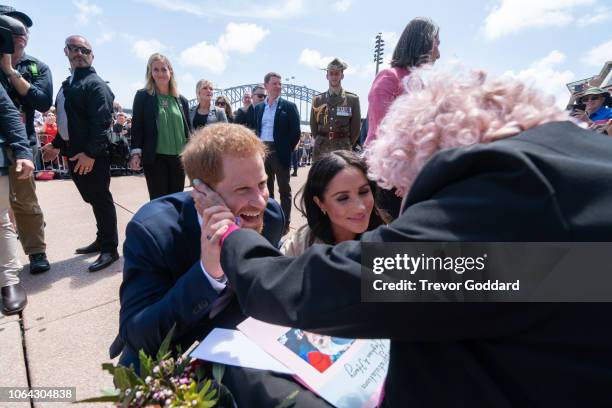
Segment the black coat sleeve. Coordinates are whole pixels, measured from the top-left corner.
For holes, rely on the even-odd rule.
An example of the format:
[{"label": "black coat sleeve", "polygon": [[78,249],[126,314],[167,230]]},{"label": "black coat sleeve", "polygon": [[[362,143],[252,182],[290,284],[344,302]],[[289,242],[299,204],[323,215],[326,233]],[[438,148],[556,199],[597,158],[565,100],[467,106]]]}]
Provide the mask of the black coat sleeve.
[{"label": "black coat sleeve", "polygon": [[46,112],[52,106],[53,92],[53,84],[51,72],[47,65],[39,61],[38,63],[37,61],[38,73],[31,81],[29,90],[22,98],[24,105],[29,106],[41,112]]},{"label": "black coat sleeve", "polygon": [[144,131],[144,119],[145,121],[144,112],[144,100],[146,96],[146,92],[139,90],[135,95],[133,103],[132,124],[132,128],[131,149],[143,149]]},{"label": "black coat sleeve", "polygon": [[[523,330],[548,313],[553,306],[540,308],[530,313],[531,304],[485,303],[367,303],[361,301],[361,246],[359,241],[347,241],[335,246],[314,245],[299,257],[282,257],[280,252],[252,231],[237,230],[225,240],[222,250],[222,266],[234,289],[245,314],[270,323],[300,328],[337,336],[364,338],[387,338],[412,341],[440,340],[458,340],[501,336]],[[564,220],[560,218],[554,193],[538,173],[518,159],[503,155],[478,155],[470,164],[449,156],[436,164],[450,163],[447,172],[437,164],[427,169],[435,176],[448,178],[444,184],[424,177],[425,186],[414,185],[419,195],[395,222],[363,234],[361,240],[365,242],[473,241],[516,241],[525,236],[525,216],[536,210],[539,216],[529,218],[531,236],[534,241],[561,240],[568,238]],[[471,174],[474,162],[491,160],[497,170]],[[505,221],[500,223],[502,213]]]},{"label": "black coat sleeve", "polygon": [[289,111],[290,113],[289,117],[290,125],[290,132],[289,136],[291,137],[291,150],[293,151],[297,145],[299,141],[301,135],[300,118],[299,112],[296,105],[294,103],[290,103],[290,107]]},{"label": "black coat sleeve", "polygon": [[84,152],[90,157],[95,157],[106,154],[108,147],[108,140],[112,119],[113,106],[114,96],[107,84],[102,79],[94,81],[89,81],[87,85],[86,112],[87,112],[88,134],[87,144]]},{"label": "black coat sleeve", "polygon": [[15,159],[27,159],[32,160],[32,155],[24,124],[19,113],[3,87],[0,86],[0,137],[4,142],[5,146],[10,148]]},{"label": "black coat sleeve", "polygon": [[180,98],[182,114],[184,122],[185,123],[188,130],[187,139],[189,139],[190,133],[194,130],[191,122],[189,119],[189,102],[184,96],[180,95],[179,100]]}]

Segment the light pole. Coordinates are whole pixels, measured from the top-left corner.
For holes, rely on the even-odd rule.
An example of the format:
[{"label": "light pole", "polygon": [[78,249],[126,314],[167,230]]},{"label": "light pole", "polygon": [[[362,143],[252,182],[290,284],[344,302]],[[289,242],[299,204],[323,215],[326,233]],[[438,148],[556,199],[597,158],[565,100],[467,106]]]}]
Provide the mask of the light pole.
[{"label": "light pole", "polygon": [[378,74],[379,70],[379,65],[382,64],[383,60],[384,41],[382,38],[382,33],[380,32],[376,35],[375,40],[374,57],[374,61],[376,64],[376,74]]}]

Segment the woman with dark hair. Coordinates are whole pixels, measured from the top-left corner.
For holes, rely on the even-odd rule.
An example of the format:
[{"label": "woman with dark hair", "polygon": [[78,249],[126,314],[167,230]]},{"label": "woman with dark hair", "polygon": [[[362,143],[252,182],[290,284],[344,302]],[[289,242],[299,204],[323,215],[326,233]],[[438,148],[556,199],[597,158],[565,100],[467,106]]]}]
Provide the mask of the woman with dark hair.
[{"label": "woman with dark hair", "polygon": [[[400,37],[393,53],[390,68],[382,70],[376,77],[368,94],[368,131],[364,146],[369,145],[377,136],[378,127],[394,100],[405,92],[403,84],[403,79],[410,74],[411,69],[427,64],[434,64],[440,58],[439,45],[439,27],[428,18],[418,17],[408,23]],[[394,191],[380,189],[376,197],[376,203],[381,210],[393,219],[398,217],[401,200]]]},{"label": "woman with dark hair", "polygon": [[224,95],[220,95],[216,98],[215,105],[215,106],[224,111],[227,119],[228,124],[229,123],[234,123],[234,115],[229,99]]},{"label": "woman with dark hair", "polygon": [[190,135],[191,125],[187,119],[188,107],[188,102],[185,97],[179,94],[172,66],[168,58],[158,53],[154,53],[149,59],[147,64],[145,88],[137,91],[133,103],[133,107],[130,168],[136,171],[143,165],[149,195],[151,200],[165,195],[183,191],[185,182],[185,176],[179,156]]},{"label": "woman with dark hair", "polygon": [[335,244],[348,240],[354,240],[359,238],[363,232],[376,228],[384,223],[374,206],[374,199],[375,183],[367,178],[367,166],[364,159],[349,151],[339,150],[325,156],[311,167],[305,185],[297,196],[301,199],[300,205],[295,207],[307,218],[307,224],[298,229],[283,245],[281,251],[288,256],[296,256],[301,254],[310,246],[315,243]]}]

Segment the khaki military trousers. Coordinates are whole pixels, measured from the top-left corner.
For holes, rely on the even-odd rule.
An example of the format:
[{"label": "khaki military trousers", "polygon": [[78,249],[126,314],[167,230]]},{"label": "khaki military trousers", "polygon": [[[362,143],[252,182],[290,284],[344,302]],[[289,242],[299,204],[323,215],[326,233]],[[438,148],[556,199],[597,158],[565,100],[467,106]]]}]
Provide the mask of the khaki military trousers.
[{"label": "khaki military trousers", "polygon": [[10,286],[19,283],[19,273],[22,267],[18,257],[18,244],[16,232],[10,220],[9,213],[10,204],[9,199],[9,177],[5,176],[0,176],[0,287]]},{"label": "khaki military trousers", "polygon": [[313,163],[321,159],[325,154],[330,153],[337,150],[351,150],[352,146],[349,138],[347,137],[334,139],[330,139],[324,136],[317,136],[314,143]]},{"label": "khaki military trousers", "polygon": [[36,195],[35,181],[33,176],[28,179],[18,179],[14,164],[9,167],[10,195],[10,204],[14,214],[16,222],[18,235],[24,251],[27,255],[45,252],[46,250],[44,230],[44,221],[43,214]]}]

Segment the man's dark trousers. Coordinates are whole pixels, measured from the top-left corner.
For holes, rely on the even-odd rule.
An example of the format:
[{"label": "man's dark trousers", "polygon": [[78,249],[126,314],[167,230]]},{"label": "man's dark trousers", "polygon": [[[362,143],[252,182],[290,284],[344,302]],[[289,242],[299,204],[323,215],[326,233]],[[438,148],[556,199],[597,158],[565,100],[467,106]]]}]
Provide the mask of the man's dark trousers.
[{"label": "man's dark trousers", "polygon": [[110,189],[110,157],[106,156],[96,157],[93,169],[88,174],[80,175],[74,172],[76,161],[69,161],[69,167],[72,178],[76,186],[84,201],[88,203],[92,206],[97,225],[97,240],[100,246],[101,252],[116,252],[118,245],[117,218],[116,211]]},{"label": "man's dark trousers", "polygon": [[279,191],[281,206],[286,220],[290,220],[291,210],[291,204],[292,198],[290,184],[290,166],[285,168],[278,156],[279,153],[275,150],[273,142],[264,142],[269,152],[265,161],[265,170],[268,177],[267,182],[267,186],[270,194],[270,198],[274,198],[274,183],[276,178],[279,187]]}]

